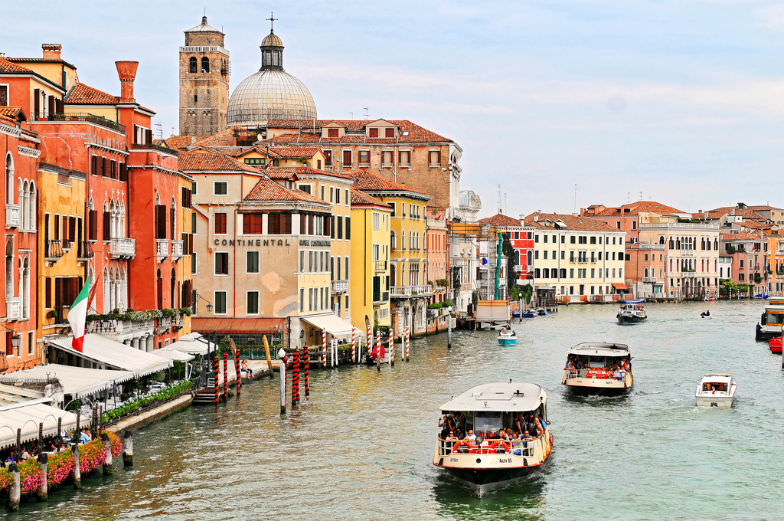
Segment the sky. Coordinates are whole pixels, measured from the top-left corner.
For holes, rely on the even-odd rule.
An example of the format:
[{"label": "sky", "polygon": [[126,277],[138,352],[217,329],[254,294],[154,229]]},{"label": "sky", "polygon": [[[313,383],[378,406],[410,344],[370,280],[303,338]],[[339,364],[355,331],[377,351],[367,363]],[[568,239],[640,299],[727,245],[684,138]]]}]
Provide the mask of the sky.
[{"label": "sky", "polygon": [[569,213],[591,204],[617,205],[642,198],[657,200],[688,212],[738,203],[784,205],[782,175],[784,118],[784,3],[752,0],[527,0],[523,2],[371,1],[204,1],[64,2],[3,0],[4,20],[0,51],[9,56],[40,56],[42,42],[63,43],[63,58],[77,66],[80,82],[119,95],[114,60],[131,59],[140,61],[135,90],[137,101],[158,112],[154,120],[166,136],[178,129],[178,47],[184,44],[184,30],[199,24],[205,10],[210,24],[224,30],[231,55],[231,89],[260,67],[259,42],[269,31],[268,13],[275,12],[275,32],[284,40],[284,67],[309,87],[321,119],[408,119],[457,142],[463,151],[461,189],[477,191],[482,200],[482,216],[493,215],[499,208],[512,217],[539,210]]}]

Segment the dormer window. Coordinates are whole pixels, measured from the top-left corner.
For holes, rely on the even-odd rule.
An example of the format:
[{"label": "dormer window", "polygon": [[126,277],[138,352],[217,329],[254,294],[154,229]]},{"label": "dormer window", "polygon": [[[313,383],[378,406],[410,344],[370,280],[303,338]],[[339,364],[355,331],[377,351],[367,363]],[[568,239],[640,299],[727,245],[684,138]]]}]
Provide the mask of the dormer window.
[{"label": "dormer window", "polygon": [[327,133],[328,137],[332,138],[336,138],[339,137],[339,130],[336,128],[329,128],[328,130],[327,128]]},{"label": "dormer window", "polygon": [[369,137],[373,138],[377,138],[378,136],[378,131],[379,129],[374,127],[369,129]]},{"label": "dormer window", "polygon": [[385,137],[390,138],[394,138],[395,136],[394,128],[386,128],[385,131]]}]

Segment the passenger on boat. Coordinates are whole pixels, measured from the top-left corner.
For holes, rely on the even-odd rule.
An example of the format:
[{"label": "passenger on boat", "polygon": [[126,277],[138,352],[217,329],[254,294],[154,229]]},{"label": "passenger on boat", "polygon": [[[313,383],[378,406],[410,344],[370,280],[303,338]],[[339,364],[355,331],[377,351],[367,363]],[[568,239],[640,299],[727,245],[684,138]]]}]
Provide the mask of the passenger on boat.
[{"label": "passenger on boat", "polygon": [[623,379],[623,375],[621,369],[616,367],[615,371],[614,372],[614,378],[619,381]]}]

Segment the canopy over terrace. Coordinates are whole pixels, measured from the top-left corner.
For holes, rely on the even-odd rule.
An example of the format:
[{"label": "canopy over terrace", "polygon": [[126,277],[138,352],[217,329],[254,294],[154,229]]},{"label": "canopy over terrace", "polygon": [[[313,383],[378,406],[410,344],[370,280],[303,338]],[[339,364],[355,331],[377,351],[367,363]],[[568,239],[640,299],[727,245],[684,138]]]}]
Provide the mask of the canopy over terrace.
[{"label": "canopy over terrace", "polygon": [[114,385],[131,380],[135,377],[133,372],[121,370],[93,369],[55,364],[47,364],[7,374],[0,375],[0,382],[10,384],[45,384],[56,381],[62,386],[63,394],[69,395],[74,399],[92,395],[108,389],[112,389]]},{"label": "canopy over terrace", "polygon": [[[98,369],[116,369],[130,371],[138,378],[170,368],[174,364],[171,360],[146,352],[131,348],[123,344],[97,334],[87,334],[84,339],[83,352],[78,352],[71,347],[72,338],[70,335],[50,338],[46,338],[45,342],[49,348],[57,351],[55,361],[68,360],[73,363],[67,364]],[[50,352],[50,362],[52,357]]]},{"label": "canopy over terrace", "polygon": [[210,349],[210,342],[205,337],[198,333],[194,332],[183,336],[168,346],[165,347],[161,350],[170,350],[188,354],[191,355],[198,355],[202,356],[207,354]]},{"label": "canopy over terrace", "polygon": [[342,340],[340,339],[349,340],[353,329],[352,323],[348,320],[340,317],[334,314],[326,314],[324,315],[318,315],[301,317],[303,321],[310,325],[319,332],[324,330],[335,339]]},{"label": "canopy over terrace", "polygon": [[[0,406],[0,451],[15,445],[17,437],[17,429],[21,429],[21,443],[37,439],[39,434],[39,425],[43,422],[43,437],[57,436],[58,418],[62,418],[62,430],[69,431],[76,429],[76,415],[44,403],[46,399],[29,402]],[[83,416],[81,422],[82,426],[89,426],[90,419]]]}]

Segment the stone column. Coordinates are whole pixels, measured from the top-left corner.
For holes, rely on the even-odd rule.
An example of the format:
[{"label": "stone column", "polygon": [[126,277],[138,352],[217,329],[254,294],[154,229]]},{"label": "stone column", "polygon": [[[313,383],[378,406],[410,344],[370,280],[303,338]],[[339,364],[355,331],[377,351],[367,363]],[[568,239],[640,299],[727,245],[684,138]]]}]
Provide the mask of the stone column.
[{"label": "stone column", "polygon": [[8,508],[10,512],[18,512],[21,498],[21,493],[20,474],[16,463],[11,463],[8,468],[13,480],[9,491]]},{"label": "stone column", "polygon": [[48,454],[42,451],[38,456],[38,461],[41,473],[42,473],[42,482],[40,487],[37,492],[37,496],[39,501],[46,501],[48,498]]},{"label": "stone column", "polygon": [[104,431],[100,436],[104,446],[107,450],[107,453],[105,461],[103,465],[103,475],[111,475],[113,471],[112,466],[112,459],[111,442],[107,434]]},{"label": "stone column", "polygon": [[130,430],[126,430],[124,434],[123,445],[123,462],[125,467],[131,467],[133,464],[133,439],[132,434]]},{"label": "stone column", "polygon": [[[79,449],[78,442],[74,442],[72,446],[72,454],[74,459],[73,482],[75,488],[81,488],[81,475],[79,453]],[[79,432],[78,427],[77,428],[75,434],[78,440]]]}]

